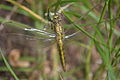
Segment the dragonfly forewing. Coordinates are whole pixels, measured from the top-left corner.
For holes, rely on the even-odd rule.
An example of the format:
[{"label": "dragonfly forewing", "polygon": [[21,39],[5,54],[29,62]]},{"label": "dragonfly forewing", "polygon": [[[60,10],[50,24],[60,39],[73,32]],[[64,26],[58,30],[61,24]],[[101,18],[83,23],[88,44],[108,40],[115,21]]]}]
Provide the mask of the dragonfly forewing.
[{"label": "dragonfly forewing", "polygon": [[[30,31],[34,32],[32,31],[37,32],[40,34],[48,36],[48,40],[54,40],[51,38],[55,38],[57,36],[54,34],[52,34],[43,30],[32,28],[27,29],[29,28],[25,28],[24,30],[32,32]],[[78,32],[75,32],[71,34],[64,36],[63,37],[64,40],[69,38],[73,37],[79,33],[81,31],[76,31]],[[65,34],[64,31],[63,34]],[[38,40],[40,39],[39,37]],[[36,39],[37,41],[37,38]],[[31,38],[31,40],[32,40],[32,39]],[[35,40],[35,39],[34,38],[34,40]]]}]

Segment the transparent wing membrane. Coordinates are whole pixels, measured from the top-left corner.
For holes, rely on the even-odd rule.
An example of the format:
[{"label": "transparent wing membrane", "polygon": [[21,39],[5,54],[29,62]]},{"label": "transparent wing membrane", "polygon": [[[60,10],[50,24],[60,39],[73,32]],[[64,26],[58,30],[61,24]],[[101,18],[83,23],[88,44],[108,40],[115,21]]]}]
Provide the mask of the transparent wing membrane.
[{"label": "transparent wing membrane", "polygon": [[55,34],[52,34],[43,30],[32,28],[28,28],[30,29],[26,28],[23,30],[30,31],[39,32],[39,34],[44,35],[46,35],[50,37],[55,37]]},{"label": "transparent wing membrane", "polygon": [[[15,36],[19,37],[20,36],[24,36],[26,40],[44,40],[45,42],[48,41],[55,40],[53,39],[57,36],[55,34],[48,32],[47,31],[34,28],[22,28],[24,29],[20,28],[21,29],[16,28],[16,26],[12,25],[12,28],[11,26],[11,25],[4,23],[3,27],[11,28],[11,30],[15,30],[11,32],[8,31],[6,34],[8,34],[12,36],[12,35]],[[74,33],[73,33],[69,35],[66,35],[64,36],[64,40],[75,36],[75,35],[79,33],[79,31]],[[17,31],[18,29],[18,32],[15,31]],[[18,26],[19,26],[19,25],[18,24]],[[20,31],[20,32],[19,33],[19,31]],[[64,34],[65,34],[65,33],[64,32]]]},{"label": "transparent wing membrane", "polygon": [[[41,30],[33,28],[28,29],[26,28],[23,30],[31,31],[35,31],[40,33],[40,34],[49,36],[49,38],[48,40],[52,40],[54,39],[49,39],[52,38],[56,37],[56,35],[55,34],[51,34],[51,33]],[[65,39],[73,37],[81,31],[76,31],[78,32],[75,32],[69,35],[64,36],[64,40]],[[39,41],[39,38],[38,39]],[[31,38],[31,40],[32,40],[32,39]]]}]

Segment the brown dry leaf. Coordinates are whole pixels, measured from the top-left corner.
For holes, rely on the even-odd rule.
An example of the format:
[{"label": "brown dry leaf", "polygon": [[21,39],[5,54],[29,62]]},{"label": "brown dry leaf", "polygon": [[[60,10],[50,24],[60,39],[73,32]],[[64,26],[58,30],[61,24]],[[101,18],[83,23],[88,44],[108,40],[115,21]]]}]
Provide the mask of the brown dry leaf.
[{"label": "brown dry leaf", "polygon": [[14,49],[10,51],[9,56],[9,60],[10,64],[14,67],[29,67],[30,66],[30,62],[26,61],[21,61],[19,60],[20,56],[21,53],[19,49]]}]

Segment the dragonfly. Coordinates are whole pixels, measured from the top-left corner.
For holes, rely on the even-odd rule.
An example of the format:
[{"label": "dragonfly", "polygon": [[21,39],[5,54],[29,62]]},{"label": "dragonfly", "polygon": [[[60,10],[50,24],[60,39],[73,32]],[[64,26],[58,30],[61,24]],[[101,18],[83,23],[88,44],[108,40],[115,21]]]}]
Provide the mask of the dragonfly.
[{"label": "dragonfly", "polygon": [[[60,56],[60,59],[63,71],[66,71],[66,68],[65,55],[63,47],[64,47],[63,43],[64,45],[63,40],[64,40],[72,37],[79,33],[79,31],[77,32],[71,33],[73,34],[67,35],[65,37],[65,31],[64,33],[63,27],[61,22],[62,18],[61,17],[60,12],[61,11],[57,12],[53,15],[53,19],[49,20],[51,21],[51,28],[52,26],[53,33],[49,32],[48,31],[35,28],[27,27],[29,26],[23,25],[22,25],[13,21],[9,21],[2,24],[4,27],[13,27],[10,29],[14,28],[12,29],[16,29],[20,26],[22,27],[23,26],[23,28],[17,29],[22,31],[28,32],[28,34],[20,33],[12,32],[14,33],[8,33],[9,35],[20,36],[24,36],[26,40],[43,40],[44,42],[51,41],[55,40],[57,44],[58,51]],[[29,35],[29,33],[35,34],[35,35],[33,35],[34,36]],[[36,35],[37,35],[37,37],[35,36]]]},{"label": "dragonfly", "polygon": [[[42,30],[34,28],[24,28],[21,30],[32,32],[33,33],[34,32],[40,34],[40,37],[45,37],[45,38],[40,38],[30,37],[32,36],[22,34],[10,33],[8,34],[19,36],[25,36],[27,40],[37,40],[35,39],[39,40],[43,39],[44,40],[46,37],[47,42],[48,41],[55,39],[57,44],[58,51],[60,56],[60,60],[62,65],[63,71],[66,71],[66,66],[65,57],[65,53],[63,48],[64,46],[63,40],[71,37],[77,34],[78,32],[79,34],[79,31],[66,36],[64,35],[65,33],[63,28],[62,25],[61,20],[62,22],[61,13],[62,11],[67,8],[67,7],[71,4],[67,5],[63,7],[59,10],[55,12],[52,19],[48,18],[49,21],[50,21],[52,29],[54,32],[55,33],[50,33],[44,30]],[[13,22],[7,22],[2,25],[4,26],[8,26],[15,23]],[[48,17],[49,17],[49,11],[48,13]],[[16,26],[20,25],[18,24],[19,25],[15,25]],[[11,25],[13,26],[15,26],[13,25]]]}]

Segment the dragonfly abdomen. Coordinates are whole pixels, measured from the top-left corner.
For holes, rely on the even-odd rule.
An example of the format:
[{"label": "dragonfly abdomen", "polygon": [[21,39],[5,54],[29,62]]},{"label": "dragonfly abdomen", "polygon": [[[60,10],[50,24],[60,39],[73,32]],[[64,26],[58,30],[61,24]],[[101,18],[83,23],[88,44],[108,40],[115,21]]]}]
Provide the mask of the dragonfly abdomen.
[{"label": "dragonfly abdomen", "polygon": [[56,36],[56,39],[59,52],[61,63],[64,71],[66,71],[66,64],[65,59],[65,55],[63,47],[63,44],[62,37],[58,36]]}]

